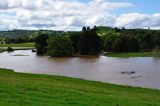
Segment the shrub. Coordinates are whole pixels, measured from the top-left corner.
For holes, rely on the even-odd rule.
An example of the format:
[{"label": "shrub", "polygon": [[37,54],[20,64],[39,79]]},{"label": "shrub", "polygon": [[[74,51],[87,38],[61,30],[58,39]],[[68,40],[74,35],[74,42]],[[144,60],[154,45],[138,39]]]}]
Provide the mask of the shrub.
[{"label": "shrub", "polygon": [[7,51],[10,52],[14,51],[13,48],[9,47],[8,46]]}]

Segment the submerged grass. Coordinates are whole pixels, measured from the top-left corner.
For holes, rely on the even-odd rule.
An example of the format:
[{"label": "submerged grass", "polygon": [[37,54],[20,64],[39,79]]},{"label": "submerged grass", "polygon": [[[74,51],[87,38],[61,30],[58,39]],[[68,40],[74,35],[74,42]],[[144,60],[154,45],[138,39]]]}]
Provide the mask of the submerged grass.
[{"label": "submerged grass", "polygon": [[31,55],[26,55],[20,54],[16,54],[14,55],[10,55],[13,56],[29,56]]},{"label": "submerged grass", "polygon": [[133,57],[154,57],[154,53],[152,52],[142,52],[128,53],[117,53],[111,52],[107,52],[106,51],[105,56],[112,57],[120,57],[124,58]]},{"label": "submerged grass", "polygon": [[53,105],[60,106],[114,106],[160,106],[160,91],[156,90],[141,88],[125,86],[116,85],[112,84],[84,80],[78,79],[59,76],[43,75],[32,74],[16,73],[11,70],[5,69],[0,69],[0,105],[3,106],[55,106]]}]

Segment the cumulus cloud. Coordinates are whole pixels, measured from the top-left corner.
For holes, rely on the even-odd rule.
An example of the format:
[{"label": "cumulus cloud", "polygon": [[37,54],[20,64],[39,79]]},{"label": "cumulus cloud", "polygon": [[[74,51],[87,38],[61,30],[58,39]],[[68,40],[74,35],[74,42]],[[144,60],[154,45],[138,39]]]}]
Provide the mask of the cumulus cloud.
[{"label": "cumulus cloud", "polygon": [[3,30],[13,29],[17,28],[22,29],[44,29],[65,30],[80,30],[82,26],[95,26],[93,25],[101,26],[99,25],[115,27],[116,26],[121,27],[123,26],[131,28],[140,27],[157,27],[159,24],[160,15],[159,14],[155,14],[151,15],[135,13],[123,14],[119,16],[114,15],[112,12],[116,9],[127,8],[135,6],[131,3],[127,2],[110,2],[106,0],[93,0],[87,3],[84,3],[77,0],[6,0],[2,2],[0,2],[0,29]]},{"label": "cumulus cloud", "polygon": [[150,27],[154,28],[155,27],[159,27],[160,25],[160,13],[158,14],[154,14],[150,15],[146,14],[134,13],[130,13],[128,14],[123,14],[118,17],[116,21],[115,25],[119,27],[135,28],[145,28]]}]

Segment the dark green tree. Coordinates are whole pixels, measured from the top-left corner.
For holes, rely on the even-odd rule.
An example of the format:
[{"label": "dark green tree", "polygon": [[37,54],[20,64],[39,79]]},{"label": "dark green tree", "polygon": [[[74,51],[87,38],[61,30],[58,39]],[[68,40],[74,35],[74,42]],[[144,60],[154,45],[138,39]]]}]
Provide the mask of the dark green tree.
[{"label": "dark green tree", "polygon": [[154,48],[154,41],[153,36],[149,33],[145,33],[147,34],[144,34],[143,38],[141,40],[141,48],[144,50],[150,50]]},{"label": "dark green tree", "polygon": [[72,43],[68,36],[60,35],[56,35],[54,36],[50,36],[49,40],[48,41],[48,45],[47,50],[48,48],[47,52],[49,56],[54,57],[61,57],[72,56],[73,54],[73,50]]},{"label": "dark green tree", "polygon": [[37,50],[37,54],[39,55],[43,54],[47,52],[47,44],[48,46],[47,41],[49,37],[48,34],[43,33],[39,33],[39,34],[36,38],[35,42],[35,46]]},{"label": "dark green tree", "polygon": [[82,31],[82,35],[80,36],[78,45],[79,53],[82,55],[92,55],[99,54],[100,50],[100,38],[97,34],[96,31],[96,27],[95,27],[92,29],[91,30],[88,26],[87,28],[83,27]]},{"label": "dark green tree", "polygon": [[156,47],[160,47],[160,30],[159,32],[156,32],[152,35],[154,35],[154,41],[153,41],[156,49]]},{"label": "dark green tree", "polygon": [[139,44],[138,39],[137,39],[133,36],[127,36],[127,43],[126,44],[128,49],[126,50],[129,52],[135,52],[139,51]]},{"label": "dark green tree", "polygon": [[8,38],[6,38],[5,41],[6,44],[8,44],[12,43],[12,40]]},{"label": "dark green tree", "polygon": [[80,37],[82,33],[80,32],[73,32],[75,33],[71,33],[69,36],[70,40],[71,38],[73,49],[74,47],[74,52],[77,53],[78,51],[78,42]]},{"label": "dark green tree", "polygon": [[112,45],[112,48],[114,52],[126,52],[127,51],[127,47],[126,42],[127,42],[126,37],[124,34],[119,34],[116,38]]}]

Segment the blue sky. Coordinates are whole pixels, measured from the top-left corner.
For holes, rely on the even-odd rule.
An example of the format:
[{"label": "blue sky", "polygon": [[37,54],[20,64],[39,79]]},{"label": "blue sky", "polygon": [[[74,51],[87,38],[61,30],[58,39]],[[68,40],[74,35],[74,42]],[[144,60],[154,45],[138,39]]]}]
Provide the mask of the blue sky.
[{"label": "blue sky", "polygon": [[[115,2],[129,2],[134,4],[135,6],[131,8],[123,9],[122,9],[115,11],[115,14],[117,14],[129,12],[136,12],[150,14],[156,13],[160,12],[160,0],[108,0],[106,1]],[[86,3],[91,1],[93,0],[78,0],[78,1]]]},{"label": "blue sky", "polygon": [[[125,0],[132,3],[135,5],[133,8],[131,8],[126,10],[126,12],[137,12],[142,13],[151,14],[155,13],[160,12],[160,0]],[[114,0],[116,1],[120,1],[122,0]],[[113,0],[111,0],[113,1],[115,1]]]},{"label": "blue sky", "polygon": [[102,26],[118,27],[135,28],[148,28],[148,27],[156,29],[160,29],[160,0],[6,0],[2,2],[0,2],[0,30],[11,30],[16,28],[21,29],[41,29],[64,30],[80,30],[82,26],[95,26],[93,25]]}]

